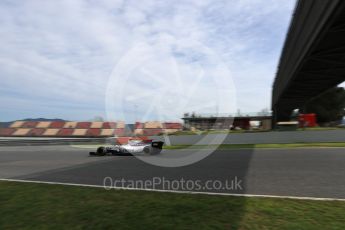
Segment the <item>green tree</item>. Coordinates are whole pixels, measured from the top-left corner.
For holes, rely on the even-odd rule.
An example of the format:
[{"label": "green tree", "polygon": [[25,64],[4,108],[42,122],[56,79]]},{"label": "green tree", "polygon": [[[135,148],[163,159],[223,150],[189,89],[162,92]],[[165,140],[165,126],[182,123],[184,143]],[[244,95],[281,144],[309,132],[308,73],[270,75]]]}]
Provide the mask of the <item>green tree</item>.
[{"label": "green tree", "polygon": [[329,90],[315,98],[311,100],[305,105],[304,110],[305,113],[314,113],[317,115],[317,119],[319,123],[329,122],[333,121],[337,121],[341,119],[344,115],[345,101],[345,89],[341,87],[336,87]]}]

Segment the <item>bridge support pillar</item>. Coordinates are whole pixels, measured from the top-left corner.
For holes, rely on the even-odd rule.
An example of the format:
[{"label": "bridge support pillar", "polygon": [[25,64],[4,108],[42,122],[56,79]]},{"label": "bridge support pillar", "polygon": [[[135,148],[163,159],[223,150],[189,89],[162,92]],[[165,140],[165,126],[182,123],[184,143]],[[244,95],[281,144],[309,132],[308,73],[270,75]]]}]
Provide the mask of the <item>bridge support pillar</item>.
[{"label": "bridge support pillar", "polygon": [[275,129],[278,122],[283,121],[290,121],[292,112],[294,110],[291,108],[289,108],[281,106],[276,106],[273,108],[272,121],[272,128]]}]

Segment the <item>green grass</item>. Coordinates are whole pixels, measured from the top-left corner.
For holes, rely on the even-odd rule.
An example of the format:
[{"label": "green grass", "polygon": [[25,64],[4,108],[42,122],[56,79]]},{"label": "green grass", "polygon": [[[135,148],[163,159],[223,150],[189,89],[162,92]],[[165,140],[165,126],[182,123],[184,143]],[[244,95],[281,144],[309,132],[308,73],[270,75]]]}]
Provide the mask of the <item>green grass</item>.
[{"label": "green grass", "polygon": [[87,149],[91,149],[96,150],[98,147],[103,146],[110,146],[112,145],[101,143],[97,143],[99,144],[95,143],[90,144],[88,143],[84,143],[82,144],[72,144],[69,146],[76,148]]},{"label": "green grass", "polygon": [[218,148],[217,145],[182,145],[164,146],[164,149],[183,149],[187,148],[200,149],[213,147],[217,147],[217,150],[218,149],[231,149],[252,148],[310,148],[331,147],[345,147],[345,143],[343,142],[330,142],[328,143],[298,143],[276,144],[222,144],[218,146]]},{"label": "green grass", "polygon": [[180,194],[135,191],[115,190],[106,191],[100,188],[88,188],[69,186],[6,182],[0,182],[0,229],[201,229],[317,229],[345,229],[345,202],[337,201],[315,201],[267,198],[250,198],[238,197]]}]

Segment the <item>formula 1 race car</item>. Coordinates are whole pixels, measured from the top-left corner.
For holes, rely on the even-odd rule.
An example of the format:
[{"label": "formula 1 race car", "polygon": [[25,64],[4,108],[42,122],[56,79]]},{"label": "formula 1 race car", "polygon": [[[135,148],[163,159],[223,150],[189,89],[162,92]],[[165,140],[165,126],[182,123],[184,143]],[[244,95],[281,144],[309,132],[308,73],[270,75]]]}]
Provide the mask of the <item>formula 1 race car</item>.
[{"label": "formula 1 race car", "polygon": [[115,145],[107,147],[102,146],[97,148],[96,152],[89,152],[90,156],[96,156],[117,155],[150,155],[159,154],[162,150],[162,149],[164,142],[160,141],[144,140],[129,140],[127,144],[121,145]]}]

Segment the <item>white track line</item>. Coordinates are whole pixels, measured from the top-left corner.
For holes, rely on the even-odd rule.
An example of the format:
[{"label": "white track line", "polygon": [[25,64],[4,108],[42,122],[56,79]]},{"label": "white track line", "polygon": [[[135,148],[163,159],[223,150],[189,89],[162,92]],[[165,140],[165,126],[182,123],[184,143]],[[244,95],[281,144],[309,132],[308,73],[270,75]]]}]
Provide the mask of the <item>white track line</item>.
[{"label": "white track line", "polygon": [[[111,187],[107,189],[109,190],[113,189],[118,190],[126,190],[139,191],[162,192],[168,193],[189,194],[214,195],[219,196],[224,196],[245,197],[268,198],[292,199],[301,200],[325,201],[345,201],[345,199],[337,198],[326,198],[310,197],[288,196],[269,195],[247,194],[224,193],[206,192],[189,191],[171,190],[149,189],[136,188],[120,187]],[[74,186],[81,187],[100,188],[105,189],[105,187],[100,185],[79,184],[71,183],[52,182],[42,181],[23,180],[17,179],[0,179],[0,181],[16,182],[29,183],[46,184],[55,185],[59,185]]]}]

